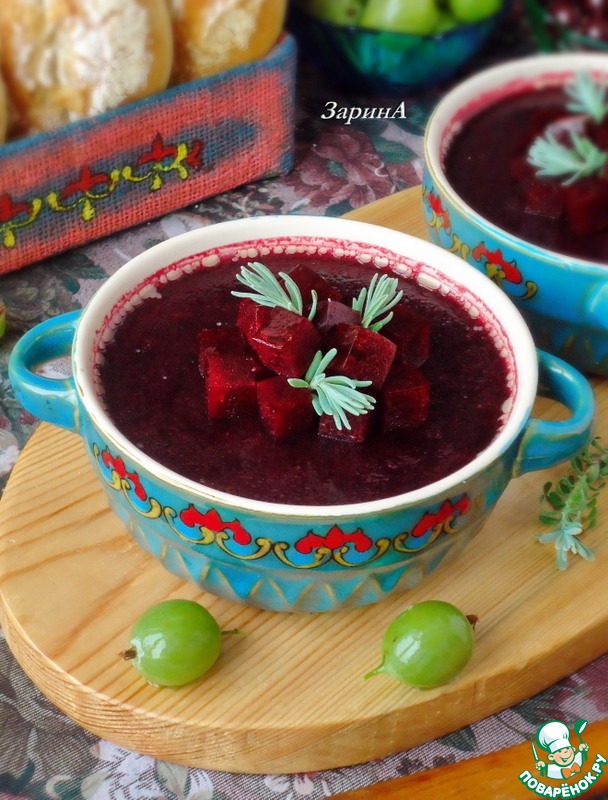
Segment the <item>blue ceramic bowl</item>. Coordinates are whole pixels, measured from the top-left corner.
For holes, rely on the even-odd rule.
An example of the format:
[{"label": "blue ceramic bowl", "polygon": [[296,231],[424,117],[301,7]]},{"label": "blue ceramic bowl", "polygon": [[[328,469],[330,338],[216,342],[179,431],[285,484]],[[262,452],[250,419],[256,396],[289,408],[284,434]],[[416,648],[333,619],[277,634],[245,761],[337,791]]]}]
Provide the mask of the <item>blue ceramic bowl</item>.
[{"label": "blue ceramic bowl", "polygon": [[[151,248],[120,269],[98,291],[82,314],[72,313],[49,320],[29,331],[15,347],[9,365],[11,380],[20,403],[42,419],[81,434],[88,456],[110,503],[133,537],[171,572],[195,582],[206,591],[240,602],[278,611],[324,611],[376,602],[392,591],[408,588],[459,553],[481,528],[512,476],[526,471],[544,468],[570,458],[589,438],[594,414],[593,394],[587,381],[575,370],[545,354],[540,355],[541,378],[549,393],[570,408],[571,415],[566,421],[543,421],[530,417],[539,382],[537,352],[523,319],[503,292],[460,259],[431,244],[385,228],[342,219],[283,216],[239,220],[192,231]],[[131,306],[161,292],[163,283],[193,269],[203,269],[225,258],[236,263],[263,257],[268,250],[297,253],[304,260],[320,251],[339,258],[355,256],[372,271],[380,265],[422,285],[429,293],[450,293],[485,330],[505,360],[511,394],[503,409],[502,426],[489,446],[458,472],[416,491],[380,500],[347,505],[294,506],[257,501],[215,490],[185,478],[154,461],[118,431],[104,410],[97,366],[103,358],[105,345]],[[36,373],[39,364],[71,352],[73,377],[58,381]]]},{"label": "blue ceramic bowl", "polygon": [[576,72],[586,68],[608,76],[608,54],[577,54],[571,53],[536,56],[515,60],[479,73],[454,87],[437,105],[428,122],[424,141],[425,173],[423,183],[424,213],[431,241],[459,255],[503,289],[519,308],[530,327],[537,346],[559,356],[584,372],[608,376],[608,265],[570,256],[534,245],[498,227],[465,203],[450,184],[444,171],[443,160],[454,132],[489,105],[507,97],[539,87],[560,86],[571,80]]},{"label": "blue ceramic bowl", "polygon": [[464,25],[435,36],[421,36],[362,28],[354,26],[342,26],[311,16],[295,6],[290,12],[289,27],[298,40],[302,50],[322,70],[329,80],[349,89],[374,93],[403,95],[431,88],[451,79],[486,43],[501,17],[501,13],[475,24]]}]

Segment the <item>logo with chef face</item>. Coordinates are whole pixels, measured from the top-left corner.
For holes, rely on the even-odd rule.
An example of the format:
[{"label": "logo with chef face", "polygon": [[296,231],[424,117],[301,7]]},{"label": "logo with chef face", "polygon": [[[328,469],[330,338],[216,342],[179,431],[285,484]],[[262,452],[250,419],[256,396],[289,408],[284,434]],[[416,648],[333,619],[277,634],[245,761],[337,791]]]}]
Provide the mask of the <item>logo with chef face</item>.
[{"label": "logo with chef face", "polygon": [[588,763],[590,756],[589,746],[582,736],[588,721],[577,719],[571,730],[562,721],[552,720],[539,727],[532,743],[533,769],[523,771],[519,776],[519,780],[534,794],[545,797],[575,797],[585,792],[593,786],[603,773],[606,760],[602,755],[596,754],[592,764]]}]

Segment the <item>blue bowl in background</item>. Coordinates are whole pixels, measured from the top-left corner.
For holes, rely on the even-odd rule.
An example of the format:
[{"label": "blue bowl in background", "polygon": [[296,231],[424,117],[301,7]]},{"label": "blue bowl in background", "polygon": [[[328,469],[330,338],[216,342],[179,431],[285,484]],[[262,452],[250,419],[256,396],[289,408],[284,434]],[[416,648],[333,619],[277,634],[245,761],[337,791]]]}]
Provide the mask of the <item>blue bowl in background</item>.
[{"label": "blue bowl in background", "polygon": [[579,52],[535,55],[515,60],[481,71],[455,86],[437,104],[426,126],[424,145],[425,170],[422,189],[425,220],[429,239],[434,243],[460,256],[499,286],[513,301],[528,324],[538,347],[559,357],[583,372],[608,377],[608,264],[552,250],[533,243],[500,227],[469,206],[450,183],[444,169],[444,157],[454,133],[485,108],[500,100],[538,88],[562,87],[579,71],[586,70],[608,77],[608,54]]},{"label": "blue bowl in background", "polygon": [[408,94],[431,88],[451,79],[486,43],[511,3],[506,1],[502,12],[475,24],[466,24],[434,36],[426,36],[389,32],[354,26],[341,26],[313,16],[292,3],[287,26],[298,41],[302,53],[317,65],[332,82],[348,89],[383,94]]}]

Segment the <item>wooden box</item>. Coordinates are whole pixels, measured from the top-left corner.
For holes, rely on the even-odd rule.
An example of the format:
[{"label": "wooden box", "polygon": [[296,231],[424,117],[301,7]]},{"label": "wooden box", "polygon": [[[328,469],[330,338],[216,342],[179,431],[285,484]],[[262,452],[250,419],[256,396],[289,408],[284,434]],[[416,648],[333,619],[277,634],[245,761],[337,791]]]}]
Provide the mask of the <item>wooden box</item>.
[{"label": "wooden box", "polygon": [[7,143],[0,147],[0,273],[4,273],[156,217],[249,182],[286,173],[293,164],[296,47],[292,38],[285,33],[267,57],[204,79],[173,87],[162,93],[99,116],[71,124],[57,130]]}]

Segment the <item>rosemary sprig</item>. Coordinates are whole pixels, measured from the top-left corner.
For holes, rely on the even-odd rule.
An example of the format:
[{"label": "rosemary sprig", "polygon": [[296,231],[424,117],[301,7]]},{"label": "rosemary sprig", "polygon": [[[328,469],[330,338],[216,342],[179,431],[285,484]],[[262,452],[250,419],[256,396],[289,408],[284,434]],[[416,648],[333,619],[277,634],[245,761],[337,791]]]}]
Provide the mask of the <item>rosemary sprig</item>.
[{"label": "rosemary sprig", "polygon": [[571,113],[582,114],[591,117],[596,123],[600,124],[608,113],[608,87],[595,81],[590,71],[584,70],[577,73],[572,85],[567,87],[565,91],[571,101],[566,107]]},{"label": "rosemary sprig", "polygon": [[587,560],[593,560],[594,553],[580,541],[579,536],[586,530],[595,526],[597,519],[597,503],[598,497],[608,478],[608,449],[601,444],[599,437],[595,437],[588,446],[572,459],[570,472],[556,483],[548,482],[543,488],[541,499],[549,508],[540,512],[539,518],[543,524],[555,526],[550,532],[536,536],[541,543],[553,543],[556,550],[556,562],[559,570],[567,569],[569,552],[580,555]]},{"label": "rosemary sprig", "polygon": [[584,177],[590,176],[601,172],[608,162],[608,153],[599,149],[591,140],[572,131],[570,137],[573,147],[569,148],[565,145],[559,143],[551,132],[537,138],[532,144],[528,153],[528,162],[537,169],[537,174],[541,177],[549,177],[562,178],[564,184],[568,185]]},{"label": "rosemary sprig", "polygon": [[[280,283],[278,279],[266,266],[259,262],[248,262],[248,268],[243,266],[236,279],[252,290],[252,292],[244,292],[232,291],[231,294],[236,297],[248,298],[261,305],[272,307],[280,307],[303,316],[303,299],[299,288],[290,276],[282,271],[278,273],[284,285]],[[312,320],[316,312],[318,298],[316,291],[311,290],[312,304],[307,319]]]},{"label": "rosemary sprig", "polygon": [[[392,308],[399,302],[403,295],[403,291],[397,291],[398,279],[392,278],[385,274],[381,275],[375,273],[370,282],[369,286],[361,289],[359,295],[352,302],[352,308],[362,314],[361,325],[374,331],[379,331],[393,316]],[[376,319],[383,314],[387,315],[380,319]]]},{"label": "rosemary sprig", "polygon": [[342,375],[327,376],[324,371],[337,354],[337,350],[333,348],[324,355],[320,350],[316,353],[303,379],[291,378],[287,381],[293,387],[307,389],[315,393],[312,403],[314,409],[318,415],[328,414],[332,416],[337,429],[352,429],[346,414],[351,414],[355,416],[366,413],[371,410],[376,402],[375,398],[359,391],[360,387],[370,386],[371,381],[355,380]]}]

